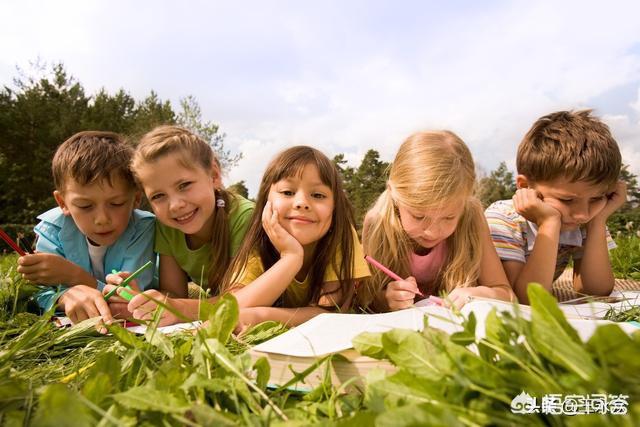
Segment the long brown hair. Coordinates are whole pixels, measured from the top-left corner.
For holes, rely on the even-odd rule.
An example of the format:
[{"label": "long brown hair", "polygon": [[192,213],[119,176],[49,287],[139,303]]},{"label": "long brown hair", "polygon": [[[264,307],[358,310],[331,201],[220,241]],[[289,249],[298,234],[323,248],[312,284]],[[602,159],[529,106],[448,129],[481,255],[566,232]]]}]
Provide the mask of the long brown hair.
[{"label": "long brown hair", "polygon": [[[309,271],[310,291],[305,304],[317,304],[323,295],[340,291],[342,298],[337,305],[342,305],[354,292],[353,268],[354,243],[351,237],[355,223],[351,205],[344,192],[339,172],[330,159],[318,150],[307,146],[296,146],[285,150],[276,156],[268,166],[262,179],[250,225],[244,241],[223,281],[222,292],[228,291],[232,288],[252,254],[258,252],[265,272],[281,258],[262,226],[262,213],[272,185],[283,179],[300,175],[305,167],[310,164],[317,166],[322,183],[331,188],[334,199],[334,208],[329,230],[315,245],[313,257],[314,262]],[[340,288],[324,293],[322,287],[325,271],[331,265],[338,276]],[[341,252],[341,257],[336,256]]]},{"label": "long brown hair", "polygon": [[[154,162],[160,158],[169,155],[175,155],[182,166],[189,169],[196,167],[202,168],[209,173],[213,165],[219,166],[219,162],[209,145],[201,138],[187,129],[176,126],[163,125],[155,128],[143,136],[136,148],[132,163],[132,169],[134,173],[142,164]],[[215,189],[215,196],[216,200],[224,200],[225,207],[218,207],[215,201],[213,228],[210,244],[211,250],[207,287],[214,291],[218,288],[230,263],[231,256],[230,251],[229,212],[231,208],[230,200],[235,196],[220,187]]]}]

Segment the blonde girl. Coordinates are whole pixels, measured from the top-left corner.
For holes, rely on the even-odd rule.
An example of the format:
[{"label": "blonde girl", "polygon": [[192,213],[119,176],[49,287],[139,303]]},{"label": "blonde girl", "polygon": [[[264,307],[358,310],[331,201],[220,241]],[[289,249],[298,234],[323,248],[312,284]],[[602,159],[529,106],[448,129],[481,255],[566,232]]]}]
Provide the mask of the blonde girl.
[{"label": "blonde girl", "polygon": [[351,206],[343,191],[341,179],[335,166],[321,151],[305,146],[296,146],[283,151],[269,164],[263,177],[250,227],[245,240],[224,282],[223,292],[233,292],[241,307],[240,327],[268,320],[275,320],[292,325],[297,325],[320,313],[330,310],[344,310],[350,306],[358,280],[370,275],[363,258],[362,249],[356,234]]},{"label": "blonde girl", "polygon": [[[157,218],[155,249],[160,255],[159,276],[160,291],[150,291],[144,292],[155,299],[170,297],[166,302],[189,318],[197,319],[199,300],[188,300],[188,281],[195,281],[214,295],[218,293],[221,281],[246,232],[253,209],[254,204],[240,196],[225,191],[221,184],[219,163],[209,145],[198,136],[186,129],[175,126],[159,126],[142,137],[133,157],[132,169],[144,192]],[[130,301],[128,308],[135,318],[142,319],[149,318],[156,307],[155,303],[143,295],[138,295]],[[162,325],[174,323],[180,319],[168,311],[163,311]],[[117,284],[121,279],[113,278],[112,283]]]},{"label": "blonde girl", "polygon": [[471,153],[462,140],[451,131],[430,131],[413,134],[402,144],[392,164],[386,190],[379,197],[372,209],[366,214],[363,232],[364,251],[406,279],[402,281],[392,281],[379,271],[374,271],[368,301],[377,311],[396,310],[409,307],[417,300],[430,295],[446,294],[449,302],[459,307],[474,296],[512,300],[513,294],[492,243],[481,205],[473,195],[475,180],[475,169]]}]

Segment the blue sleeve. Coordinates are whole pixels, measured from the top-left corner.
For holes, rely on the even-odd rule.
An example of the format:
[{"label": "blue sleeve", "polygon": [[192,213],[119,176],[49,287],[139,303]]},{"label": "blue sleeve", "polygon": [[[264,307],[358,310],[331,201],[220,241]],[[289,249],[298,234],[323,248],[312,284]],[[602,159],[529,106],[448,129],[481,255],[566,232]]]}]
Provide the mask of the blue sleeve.
[{"label": "blue sleeve", "polygon": [[[137,283],[141,290],[152,289],[158,289],[158,284],[156,272],[157,264],[157,256],[154,250],[155,222],[155,218],[143,218],[136,226],[136,232],[128,244],[123,264],[120,270],[132,273],[149,261],[153,261],[153,265],[145,270],[136,277]],[[98,286],[104,286],[104,284],[99,283]]]},{"label": "blue sleeve", "polygon": [[[58,239],[59,228],[53,225],[43,221],[33,228],[37,236],[36,251],[41,252],[52,253],[60,256],[65,257],[59,237]],[[41,286],[34,296],[36,302],[42,313],[49,311],[59,298],[69,288],[64,286]]]}]

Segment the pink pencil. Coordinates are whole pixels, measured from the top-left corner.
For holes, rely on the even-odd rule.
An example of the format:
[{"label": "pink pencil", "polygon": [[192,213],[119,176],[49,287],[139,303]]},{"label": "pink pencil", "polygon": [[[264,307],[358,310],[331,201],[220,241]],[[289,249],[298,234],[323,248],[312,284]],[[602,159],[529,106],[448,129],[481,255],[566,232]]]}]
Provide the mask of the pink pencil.
[{"label": "pink pencil", "polygon": [[[405,279],[403,279],[398,275],[380,263],[372,257],[366,254],[365,259],[367,261],[375,267],[396,281],[402,281]],[[419,290],[415,293],[421,296],[424,296],[420,290]]]}]

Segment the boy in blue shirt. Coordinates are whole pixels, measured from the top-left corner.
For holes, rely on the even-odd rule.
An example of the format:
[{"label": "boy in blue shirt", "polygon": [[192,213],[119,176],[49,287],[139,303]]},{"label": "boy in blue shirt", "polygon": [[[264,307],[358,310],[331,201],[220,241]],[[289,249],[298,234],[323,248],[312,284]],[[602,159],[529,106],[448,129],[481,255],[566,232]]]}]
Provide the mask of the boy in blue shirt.
[{"label": "boy in blue shirt", "polygon": [[[110,132],[86,131],[77,133],[59,146],[51,163],[55,189],[54,196],[58,206],[38,216],[40,222],[34,229],[37,235],[36,253],[18,258],[18,270],[26,280],[45,285],[36,295],[36,301],[44,312],[56,304],[74,323],[100,315],[107,324],[115,314],[126,315],[126,301],[116,296],[105,302],[102,291],[105,285],[105,277],[113,270],[132,272],[150,260],[156,261],[153,249],[155,221],[154,214],[135,209],[141,196],[129,167],[133,149],[120,135]],[[142,290],[154,287],[154,268],[143,271],[137,278],[137,286]]]}]

